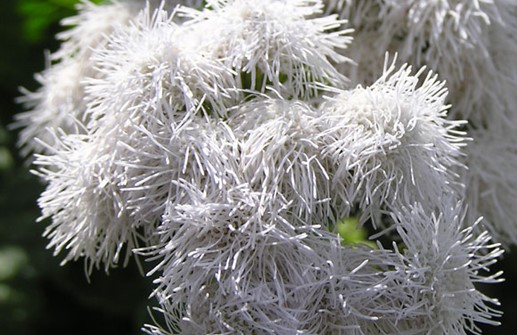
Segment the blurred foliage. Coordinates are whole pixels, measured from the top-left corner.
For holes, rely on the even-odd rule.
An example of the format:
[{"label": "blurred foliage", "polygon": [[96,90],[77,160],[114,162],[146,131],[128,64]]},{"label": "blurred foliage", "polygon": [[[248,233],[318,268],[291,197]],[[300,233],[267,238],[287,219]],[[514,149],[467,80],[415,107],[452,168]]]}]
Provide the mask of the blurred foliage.
[{"label": "blurred foliage", "polygon": [[[20,0],[18,4],[18,10],[24,19],[23,30],[23,34],[24,38],[31,42],[39,41],[43,38],[50,27],[63,18],[74,14],[78,0]],[[94,3],[99,3],[103,0],[89,0]]]},{"label": "blurred foliage", "polygon": [[[152,289],[151,279],[143,277],[134,263],[123,269],[113,269],[108,276],[100,271],[94,272],[88,283],[81,261],[60,266],[60,256],[55,257],[45,248],[46,239],[41,236],[48,222],[35,222],[39,215],[37,199],[44,187],[37,178],[30,173],[26,163],[17,154],[16,142],[17,134],[15,130],[7,130],[7,126],[13,122],[13,116],[21,111],[21,107],[13,102],[19,94],[19,85],[34,91],[38,86],[33,78],[34,74],[44,69],[44,49],[54,50],[59,46],[53,36],[61,29],[58,22],[64,17],[73,14],[77,0],[0,0],[0,37],[2,44],[0,55],[0,335],[51,335],[62,334],[87,335],[122,334],[126,335],[141,334],[140,326],[151,321],[146,308],[153,301],[147,299]],[[489,285],[482,290],[490,296],[500,298],[503,310],[508,311],[501,320],[503,327],[485,327],[484,334],[513,334],[517,326],[517,318],[513,317],[513,308],[517,307],[517,270],[515,253],[507,254],[494,270],[504,269],[507,282],[501,285]],[[357,227],[357,220],[351,219],[338,224],[338,230],[345,244],[363,242],[366,238],[364,230]]]}]

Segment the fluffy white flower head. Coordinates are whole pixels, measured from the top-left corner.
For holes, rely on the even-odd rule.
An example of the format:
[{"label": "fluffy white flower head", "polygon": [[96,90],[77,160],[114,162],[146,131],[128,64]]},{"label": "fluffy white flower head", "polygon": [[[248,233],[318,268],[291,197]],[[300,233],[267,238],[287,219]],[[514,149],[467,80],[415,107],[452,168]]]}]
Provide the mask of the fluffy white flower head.
[{"label": "fluffy white flower head", "polygon": [[501,272],[493,274],[487,273],[488,269],[503,252],[496,243],[491,243],[491,237],[486,231],[478,235],[472,233],[479,221],[464,229],[466,212],[460,201],[454,204],[451,196],[445,198],[442,208],[434,212],[427,211],[419,204],[415,204],[394,214],[398,232],[404,245],[401,256],[408,278],[405,284],[414,301],[420,302],[415,308],[420,317],[408,321],[409,329],[419,329],[428,334],[468,334],[480,334],[481,332],[477,323],[500,324],[492,319],[501,315],[493,307],[499,305],[498,301],[487,297],[475,288],[476,283],[500,283]]},{"label": "fluffy white flower head", "polygon": [[67,18],[62,21],[63,26],[72,27],[57,35],[58,39],[63,41],[59,50],[51,57],[56,60],[70,58],[87,58],[91,55],[92,49],[101,46],[106,42],[106,38],[113,30],[116,26],[127,24],[144,6],[145,1],[139,0],[128,0],[124,1],[111,1],[103,5],[97,5],[89,1],[83,1],[77,5],[78,14]]},{"label": "fluffy white flower head", "polygon": [[[201,70],[191,55],[180,42],[174,43],[177,26],[172,20],[173,16],[161,8],[154,11],[148,6],[127,27],[120,26],[108,37],[104,46],[93,50],[92,60],[101,74],[98,78],[90,78],[86,91],[86,115],[89,117],[84,130],[87,135],[81,136],[53,130],[53,141],[46,144],[49,154],[38,157],[36,164],[41,166],[41,176],[50,183],[40,199],[40,204],[44,217],[51,217],[53,221],[46,234],[51,240],[49,247],[55,247],[56,253],[69,249],[65,261],[85,258],[89,271],[95,266],[104,265],[106,269],[118,263],[123,249],[128,257],[137,243],[137,229],[144,222],[152,225],[159,221],[161,213],[153,213],[154,209],[164,207],[159,201],[168,197],[159,193],[155,194],[156,202],[141,198],[141,186],[150,177],[140,169],[145,164],[144,171],[157,170],[159,165],[169,158],[145,151],[156,143],[156,138],[170,130],[169,141],[173,138],[179,123],[192,116],[197,109],[197,104],[211,94],[212,102],[220,98],[216,87],[212,86],[210,80],[223,81],[226,70],[222,66],[216,67],[222,71],[213,75],[211,62]],[[135,216],[135,207],[145,214]],[[198,88],[207,90],[196,95]]]},{"label": "fluffy white flower head", "polygon": [[36,79],[42,86],[35,92],[24,91],[24,96],[19,99],[29,111],[17,115],[17,125],[25,127],[20,131],[19,142],[23,147],[22,151],[25,155],[30,152],[41,153],[48,153],[46,146],[34,140],[36,138],[51,146],[56,144],[52,131],[59,128],[66,133],[82,133],[84,120],[83,116],[86,109],[86,103],[84,99],[84,86],[81,80],[88,71],[84,63],[73,60],[67,60],[48,68],[42,73],[36,75]]},{"label": "fluffy white flower head", "polygon": [[478,129],[470,133],[474,139],[466,148],[467,155],[466,159],[469,169],[463,172],[463,176],[466,187],[466,197],[469,204],[469,214],[474,217],[481,216],[485,218],[486,226],[497,241],[503,242],[506,246],[517,243],[516,219],[515,205],[517,198],[517,176],[515,172],[517,168],[517,151],[515,147],[516,140],[513,131],[490,127],[489,129]]},{"label": "fluffy white flower head", "polygon": [[[62,61],[42,80],[62,89],[73,88],[73,97],[55,93],[49,84],[30,101],[35,107],[56,104],[66,116],[78,104],[80,114],[73,116],[84,135],[51,123],[50,139],[41,142],[49,153],[37,156],[38,173],[49,183],[39,200],[44,217],[52,220],[45,233],[56,253],[66,252],[64,262],[85,258],[88,272],[95,266],[107,269],[136,253],[158,263],[148,276],[157,275],[153,297],[157,298],[169,329],[148,326],[151,334],[427,334],[452,334],[479,333],[477,322],[491,323],[500,314],[488,305],[497,303],[478,292],[474,284],[498,282],[498,274],[486,277],[483,273],[502,253],[485,232],[474,236],[474,226],[463,230],[465,211],[457,199],[463,195],[456,171],[464,167],[459,161],[465,135],[458,130],[465,122],[447,120],[446,87],[431,73],[423,77],[424,68],[413,74],[410,66],[384,65],[382,76],[371,86],[344,91],[346,79],[333,65],[349,61],[340,52],[351,40],[335,15],[322,17],[323,3],[319,0],[209,0],[203,11],[177,6],[177,1],[152,1],[127,24],[110,25],[123,2],[112,2],[106,12],[86,1],[79,16],[67,21],[78,26],[61,36],[66,42],[53,59]],[[404,31],[410,46],[421,48],[432,38],[427,30],[432,19],[446,20],[446,16],[431,17],[444,6],[465,1],[433,2],[430,11],[421,6],[424,2],[357,2],[336,0],[331,6],[380,11],[385,7],[412,8],[416,35]],[[369,245],[344,245],[329,226],[356,210],[384,228],[377,234],[403,242],[388,249],[378,240],[376,250]],[[460,35],[470,38],[458,17]],[[127,2],[130,8],[140,8],[141,0]],[[55,119],[47,113],[39,124]],[[337,93],[320,101],[322,93]],[[69,76],[60,82],[59,70]]]},{"label": "fluffy white flower head", "polygon": [[132,248],[136,247],[135,221],[130,219],[124,209],[126,205],[121,195],[117,181],[118,176],[113,165],[110,161],[112,155],[104,153],[117,149],[109,142],[104,143],[93,141],[88,135],[66,134],[55,134],[55,145],[47,148],[49,154],[37,156],[35,163],[39,168],[39,174],[48,184],[38,201],[42,211],[42,219],[49,217],[52,221],[43,234],[50,240],[47,248],[54,248],[55,255],[66,251],[63,263],[84,258],[86,272],[90,274],[94,267],[103,267],[106,271],[120,262],[121,258],[127,263]]},{"label": "fluffy white flower head", "polygon": [[[233,89],[235,85],[231,72],[218,61],[205,56],[199,52],[198,35],[190,34],[191,29],[185,29],[174,22],[175,12],[170,13],[162,8],[154,10],[148,6],[133,21],[128,27],[117,29],[110,37],[106,48],[97,50],[93,56],[104,76],[97,80],[93,79],[88,83],[88,100],[92,107],[90,111],[97,124],[91,124],[90,128],[96,128],[101,124],[117,125],[120,117],[123,121],[131,117],[138,124],[144,118],[150,119],[162,117],[161,122],[168,122],[180,119],[187,114],[195,112],[204,101],[213,114],[225,113],[225,101],[228,97],[227,88]],[[114,120],[100,120],[106,116]]]},{"label": "fluffy white flower head", "polygon": [[[487,1],[455,0],[451,1],[427,1],[423,0],[407,1],[392,0],[384,1],[369,0],[361,1],[339,0],[327,0],[328,10],[339,14],[341,18],[348,20],[354,29],[354,41],[347,49],[347,55],[358,62],[358,67],[343,67],[339,69],[350,78],[353,83],[370,84],[382,73],[382,67],[376,59],[380,59],[385,52],[398,53],[400,62],[409,64],[417,68],[425,65],[437,73],[442,80],[446,80],[450,94],[448,98],[452,105],[448,116],[457,119],[467,119],[478,124],[485,122],[491,123],[496,119],[508,117],[508,113],[500,106],[505,104],[506,96],[514,96],[515,82],[509,84],[507,78],[516,78],[511,73],[515,73],[515,52],[517,45],[515,38],[517,31],[515,22],[516,2],[507,0]],[[487,107],[487,100],[492,100],[496,103]]]},{"label": "fluffy white flower head", "polygon": [[[84,133],[83,125],[87,123],[85,93],[85,79],[100,76],[97,65],[91,56],[94,49],[105,44],[108,36],[116,26],[124,25],[135,16],[142,5],[137,2],[115,2],[102,5],[96,5],[88,1],[83,1],[78,7],[79,12],[76,16],[66,19],[61,23],[65,26],[73,25],[74,27],[58,35],[63,42],[59,50],[53,54],[49,55],[49,64],[44,72],[35,76],[42,87],[35,92],[23,91],[24,95],[20,100],[28,110],[17,117],[19,126],[23,126],[20,136],[19,143],[25,146],[24,153],[32,151],[39,153],[47,152],[44,146],[33,140],[37,138],[51,146],[58,143],[54,141],[53,130],[60,128],[66,133]],[[51,65],[51,61],[57,63]]]},{"label": "fluffy white flower head", "polygon": [[302,101],[291,101],[267,98],[255,100],[241,105],[231,113],[228,123],[234,130],[239,139],[239,152],[241,167],[240,172],[254,189],[272,193],[281,201],[286,201],[290,203],[291,212],[296,213],[297,220],[311,222],[328,220],[331,215],[329,204],[329,178],[325,169],[319,159],[319,149],[314,140],[317,134],[317,130],[313,125],[318,116],[318,112]]},{"label": "fluffy white flower head", "polygon": [[[475,47],[477,52],[487,54],[486,27],[492,22],[500,19],[497,5],[492,1],[473,1],[465,0],[443,1],[399,1],[391,0],[387,2],[385,11],[390,17],[384,21],[386,25],[393,25],[392,29],[385,29],[386,33],[398,29],[406,34],[403,40],[403,45],[400,51],[405,57],[410,55],[416,50],[426,50],[415,54],[417,64],[427,63],[434,69],[439,62],[453,66],[457,66],[458,56],[470,49]],[[462,67],[458,66],[458,70]]]},{"label": "fluffy white flower head", "polygon": [[349,198],[345,201],[359,201],[362,210],[377,210],[383,204],[392,209],[407,205],[417,200],[427,204],[435,203],[444,190],[451,190],[456,178],[449,168],[460,164],[457,160],[463,140],[456,128],[464,123],[445,120],[447,107],[444,102],[448,90],[430,72],[420,83],[424,68],[412,76],[410,67],[404,66],[396,72],[393,65],[385,70],[383,76],[370,87],[364,88],[360,86],[350,91],[343,91],[331,99],[321,107],[322,115],[319,125],[321,132],[318,136],[322,144],[322,156],[330,160],[337,170],[333,173],[337,194],[346,193]]},{"label": "fluffy white flower head", "polygon": [[313,0],[309,1],[255,0],[222,0],[208,2],[208,9],[201,12],[189,11],[185,13],[193,18],[189,24],[200,25],[199,31],[205,36],[207,51],[222,59],[227,65],[244,74],[242,86],[264,92],[267,84],[286,96],[299,96],[303,97],[314,95],[318,83],[325,82],[342,87],[346,80],[333,66],[332,62],[348,62],[347,58],[338,53],[338,49],[344,49],[352,39],[346,35],[350,31],[342,29],[343,21],[337,20],[335,16],[317,18],[313,17],[321,11],[321,1]]}]

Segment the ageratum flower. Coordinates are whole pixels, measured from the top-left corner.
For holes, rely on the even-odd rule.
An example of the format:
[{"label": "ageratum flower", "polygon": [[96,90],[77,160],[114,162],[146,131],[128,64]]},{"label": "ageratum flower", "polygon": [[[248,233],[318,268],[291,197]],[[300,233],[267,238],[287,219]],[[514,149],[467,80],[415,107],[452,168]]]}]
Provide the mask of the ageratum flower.
[{"label": "ageratum flower", "polygon": [[467,223],[463,222],[467,214],[461,202],[454,203],[454,198],[448,196],[444,198],[442,205],[432,212],[427,211],[418,203],[394,213],[397,231],[401,238],[402,247],[395,247],[401,259],[402,266],[407,275],[406,279],[398,283],[406,288],[407,295],[412,303],[407,316],[401,315],[400,329],[418,334],[481,334],[479,323],[498,325],[494,318],[500,316],[500,312],[493,308],[499,305],[497,300],[489,298],[477,290],[475,285],[479,283],[495,283],[500,282],[501,271],[491,275],[486,272],[502,253],[498,244],[491,242],[491,236],[485,231],[479,234],[472,233],[479,222]]},{"label": "ageratum flower", "polygon": [[169,202],[161,224],[157,231],[161,240],[159,244],[140,251],[160,263],[155,270],[158,274],[156,295],[167,321],[166,326],[147,326],[150,334],[229,334],[253,332],[259,334],[323,333],[336,330],[338,334],[361,329],[361,322],[373,321],[392,312],[394,306],[384,302],[394,300],[399,294],[394,284],[387,290],[390,279],[382,275],[382,267],[397,260],[397,256],[384,250],[373,252],[367,248],[342,248],[336,235],[328,230],[327,226],[303,221],[292,214],[291,203],[282,200],[272,192],[252,190],[244,175],[238,174],[240,163],[230,157],[223,162],[219,153],[230,145],[229,133],[221,128],[206,133],[209,137],[198,138],[197,145],[203,148],[203,161],[208,166],[224,164],[224,183],[178,180],[173,182],[185,195],[181,201]]},{"label": "ageratum flower", "polygon": [[[85,127],[88,136],[77,136],[56,132],[57,145],[48,144],[50,154],[38,157],[36,164],[42,166],[41,176],[49,183],[39,202],[44,216],[53,219],[46,234],[50,239],[49,247],[55,247],[57,252],[69,250],[64,262],[84,257],[90,271],[93,266],[104,265],[106,269],[118,263],[122,249],[129,255],[140,239],[138,229],[145,224],[144,229],[152,230],[162,215],[169,188],[150,181],[156,174],[148,172],[175,158],[160,150],[177,137],[177,132],[196,118],[204,100],[212,112],[221,107],[218,102],[225,97],[222,87],[233,86],[220,83],[232,78],[224,67],[218,63],[205,59],[192,51],[190,41],[180,38],[181,34],[169,13],[161,9],[154,11],[148,6],[129,26],[115,29],[104,48],[95,49],[92,58],[102,74],[99,78],[89,79],[85,98],[88,104],[86,113],[90,118]],[[181,145],[188,137],[174,143],[178,151],[173,154],[181,154],[189,148]],[[175,165],[182,169],[172,171],[172,177],[187,166],[186,162]],[[142,196],[151,190],[153,196]],[[143,239],[149,239],[151,234],[144,234]],[[155,151],[149,150],[153,145]]]},{"label": "ageratum flower", "polygon": [[[47,69],[36,76],[37,81],[41,84],[41,88],[34,92],[23,90],[24,95],[19,101],[24,103],[28,111],[17,116],[17,126],[23,127],[20,133],[19,144],[25,146],[23,152],[27,154],[32,151],[38,153],[46,153],[46,147],[33,139],[37,138],[52,146],[53,137],[52,130],[59,128],[66,133],[84,133],[84,125],[87,121],[85,95],[85,78],[100,76],[95,61],[91,59],[93,49],[106,44],[106,38],[117,25],[126,25],[137,13],[143,6],[135,2],[113,2],[101,6],[85,1],[78,6],[78,15],[64,20],[62,25],[74,27],[58,35],[63,42],[59,50],[49,56]],[[58,62],[52,66],[50,62]]]},{"label": "ageratum flower", "polygon": [[[308,269],[324,262],[316,253],[301,242],[309,234],[314,234],[314,227],[291,224],[284,218],[288,212],[288,204],[272,199],[272,193],[252,191],[235,173],[228,173],[225,182],[219,187],[209,182],[200,186],[180,180],[174,183],[188,196],[185,203],[170,204],[158,232],[163,242],[149,250],[162,260],[157,269],[160,273],[155,294],[165,310],[166,317],[181,333],[204,334],[225,334],[251,332],[265,333],[280,329],[295,329],[297,321],[294,316],[297,311],[296,298],[292,293],[305,282]],[[207,155],[210,151],[216,153],[219,149],[205,139],[203,144]],[[234,164],[230,161],[225,170],[229,172]]]},{"label": "ageratum flower", "polygon": [[[502,2],[501,6],[491,1],[475,2],[463,0],[444,2],[439,1],[431,3],[424,1],[400,1],[392,0],[381,2],[368,0],[360,2],[340,0],[329,1],[327,10],[331,12],[337,12],[343,19],[347,19],[356,29],[355,34],[359,37],[362,33],[375,32],[377,36],[377,42],[370,50],[380,56],[386,51],[399,53],[401,62],[406,62],[419,67],[426,65],[444,76],[449,74],[458,81],[463,78],[463,69],[470,64],[463,63],[461,57],[481,53],[486,57],[488,53],[487,27],[494,21],[500,21],[501,17],[499,13],[500,9],[509,6]],[[357,44],[366,42],[359,38]]]},{"label": "ageratum flower", "polygon": [[[379,242],[380,250],[369,250],[358,247],[337,247],[327,242],[327,251],[317,250],[327,261],[330,267],[321,266],[321,271],[325,273],[316,284],[308,282],[304,288],[307,299],[306,304],[301,304],[306,312],[304,320],[311,334],[471,334],[481,334],[479,323],[497,325],[500,313],[496,308],[499,304],[497,300],[489,298],[476,289],[477,283],[500,283],[501,272],[490,274],[487,269],[503,254],[497,243],[492,243],[491,238],[486,231],[479,234],[474,233],[479,222],[465,223],[466,209],[452,197],[445,196],[439,208],[429,211],[416,203],[392,214],[398,238],[393,243],[393,249],[383,247]],[[365,261],[354,268],[349,266],[362,257]]]},{"label": "ageratum flower", "polygon": [[55,254],[66,252],[63,262],[85,258],[85,268],[88,274],[96,267],[104,266],[106,270],[111,266],[117,264],[123,258],[127,262],[131,249],[137,246],[136,222],[132,221],[125,210],[125,202],[121,196],[117,180],[120,176],[110,160],[110,156],[102,153],[116,151],[115,139],[101,143],[93,141],[88,134],[62,134],[56,134],[52,146],[47,147],[48,154],[36,156],[35,164],[39,169],[39,174],[47,183],[45,191],[41,194],[38,203],[42,211],[42,219],[50,217],[51,221],[43,235],[50,240],[47,248],[54,248]]},{"label": "ageratum flower", "polygon": [[352,39],[346,35],[351,31],[341,28],[345,22],[337,20],[335,16],[317,18],[313,17],[322,11],[322,2],[317,0],[306,1],[256,0],[251,1],[237,0],[222,0],[218,1],[208,1],[209,6],[203,11],[185,11],[184,15],[193,18],[185,24],[199,26],[198,31],[204,36],[205,52],[219,58],[229,67],[240,73],[241,87],[252,91],[265,92],[268,85],[285,97],[300,97],[304,98],[315,95],[321,82],[342,88],[347,79],[337,72],[332,63],[350,62],[347,58],[338,53],[336,49],[345,49]]},{"label": "ageratum flower", "polygon": [[[511,2],[508,6],[500,9],[502,19],[491,24],[488,30],[488,37],[490,41],[488,50],[490,59],[483,59],[479,57],[475,65],[478,76],[473,76],[473,70],[466,75],[473,80],[466,80],[450,88],[458,92],[451,96],[451,101],[457,101],[455,109],[461,110],[461,116],[468,119],[477,128],[505,128],[509,126],[514,128],[517,123],[514,110],[517,100],[515,93],[517,86],[517,65],[514,60],[517,55],[517,23],[515,19],[517,15],[517,3]],[[504,1],[498,3],[503,6]]]},{"label": "ageratum flower", "polygon": [[[396,0],[382,1],[371,1],[327,0],[327,12],[339,13],[341,19],[346,19],[354,29],[354,42],[349,45],[346,51],[348,56],[358,62],[358,67],[340,67],[340,71],[349,77],[353,83],[370,85],[382,73],[382,66],[378,61],[386,51],[398,54],[400,63],[407,63],[417,68],[426,66],[438,73],[441,79],[446,81],[450,93],[448,101],[452,103],[449,118],[466,119],[479,126],[494,122],[505,123],[512,109],[514,95],[508,92],[515,92],[515,57],[517,48],[515,16],[517,12],[516,2],[510,0],[494,1],[475,1],[465,0],[443,1],[402,1]],[[508,96],[512,98],[508,104]]]},{"label": "ageratum flower", "polygon": [[321,106],[321,116],[315,125],[318,129],[317,142],[322,151],[322,159],[327,160],[334,170],[328,172],[331,176],[332,193],[336,196],[343,196],[343,202],[353,201],[358,203],[365,217],[376,218],[382,209],[396,210],[417,201],[432,207],[444,192],[453,192],[458,178],[450,168],[460,165],[458,159],[464,137],[457,129],[463,122],[446,120],[447,107],[444,103],[447,92],[443,82],[439,82],[436,76],[429,72],[425,78],[421,79],[424,68],[412,76],[411,68],[405,65],[396,71],[393,63],[389,68],[385,66],[384,74],[372,86],[364,88],[360,86],[350,91],[340,91]]},{"label": "ageratum flower", "polygon": [[335,236],[319,225],[302,225],[298,222],[289,223],[289,203],[278,209],[279,200],[271,202],[268,193],[252,192],[244,183],[240,186],[228,185],[222,190],[205,185],[202,190],[189,183],[179,181],[189,198],[188,203],[169,206],[159,231],[162,242],[148,252],[161,261],[156,270],[161,272],[155,292],[167,321],[166,326],[148,326],[149,334],[225,334],[253,332],[259,334],[304,334],[366,334],[380,332],[387,334],[454,334],[479,333],[478,323],[498,324],[492,319],[500,315],[492,306],[499,303],[478,292],[473,284],[499,282],[500,272],[489,276],[483,273],[502,253],[496,244],[490,244],[489,234],[472,235],[473,227],[463,229],[464,211],[460,203],[437,211],[438,215],[424,211],[422,206],[416,204],[393,215],[401,244],[391,249],[372,250],[365,246],[340,246]]},{"label": "ageratum flower", "polygon": [[234,131],[239,140],[240,172],[253,189],[269,192],[280,201],[289,203],[293,216],[305,221],[325,221],[332,222],[334,214],[330,204],[331,198],[327,168],[320,163],[320,148],[314,140],[317,136],[317,130],[313,125],[319,116],[318,112],[308,104],[297,100],[289,101],[281,99],[261,98],[240,105],[230,112],[228,124]]},{"label": "ageratum flower", "polygon": [[[437,218],[420,204],[406,214],[406,206],[394,213],[394,228],[405,248],[372,250],[365,246],[342,247],[328,228],[328,222],[298,203],[306,196],[309,202],[318,193],[317,182],[328,183],[337,169],[326,162],[311,165],[321,159],[319,142],[307,142],[315,128],[308,126],[320,116],[303,103],[266,99],[246,103],[230,113],[229,128],[223,122],[191,141],[201,166],[217,167],[196,179],[180,179],[173,182],[184,196],[170,201],[158,231],[161,241],[155,246],[142,250],[143,254],[160,262],[155,271],[159,276],[154,294],[160,303],[169,327],[147,326],[150,334],[225,334],[250,332],[287,334],[300,333],[364,334],[381,331],[387,334],[433,333],[446,332],[462,335],[465,328],[476,330],[476,322],[494,323],[489,319],[499,314],[484,305],[492,301],[473,289],[473,282],[496,282],[497,276],[485,278],[477,271],[487,268],[502,252],[488,243],[490,238],[484,233],[477,239],[470,230],[462,231],[463,217],[457,215],[461,210],[461,203],[448,208],[438,200],[435,206],[444,206],[444,218]],[[330,178],[313,179],[319,169]],[[422,256],[415,251],[418,246],[429,252]],[[444,322],[440,318],[451,311],[455,312]],[[452,307],[444,306],[446,298],[451,299]],[[258,145],[261,150],[250,150],[252,145]],[[307,173],[306,189],[302,186]]]},{"label": "ageratum flower", "polygon": [[61,45],[58,51],[51,55],[51,59],[55,61],[73,58],[85,60],[90,57],[94,49],[103,45],[107,42],[107,38],[116,26],[128,24],[131,19],[142,9],[145,7],[145,1],[140,0],[118,1],[110,1],[104,4],[99,5],[86,0],[77,5],[78,14],[64,19],[61,23],[64,27],[70,28],[58,34],[57,38],[62,41]]},{"label": "ageratum flower", "polygon": [[174,22],[176,12],[170,13],[160,8],[153,13],[149,7],[139,15],[130,27],[114,31],[105,49],[99,49],[94,56],[105,74],[102,79],[92,80],[88,87],[88,98],[92,106],[89,110],[94,121],[89,124],[89,128],[95,131],[95,136],[101,140],[111,137],[117,138],[117,145],[120,149],[119,154],[111,156],[113,164],[123,171],[123,178],[119,182],[131,214],[136,221],[153,223],[159,221],[166,199],[174,196],[170,190],[170,183],[186,173],[204,173],[205,167],[192,160],[197,157],[190,155],[188,142],[209,127],[212,118],[216,120],[227,113],[227,105],[235,104],[236,91],[233,73],[217,60],[205,56],[199,50],[199,34]]},{"label": "ageratum flower", "polygon": [[[229,236],[214,229],[211,220],[202,225],[207,232],[189,235],[197,248],[181,258],[171,258],[170,264],[179,267],[169,269],[159,282],[173,280],[181,285],[171,292],[158,292],[168,326],[146,326],[150,334],[231,334],[240,333],[271,334],[363,334],[380,330],[387,334],[403,334],[398,326],[403,290],[393,277],[386,277],[382,272],[397,260],[396,255],[383,250],[373,251],[366,248],[341,247],[335,236],[321,230],[299,234],[309,227],[299,227],[296,235],[281,233],[286,228],[278,224],[253,233],[256,224],[237,229]],[[205,243],[198,245],[199,236],[203,236],[206,242],[212,235],[208,231],[218,233],[208,249]],[[183,222],[181,232],[196,229]],[[229,261],[225,258],[233,254],[239,257],[238,262]],[[207,208],[199,206],[195,208],[185,208],[190,213]],[[226,250],[216,248],[227,244]],[[218,208],[211,204],[212,211]],[[183,268],[191,269],[187,273]],[[224,265],[216,265],[222,261]]]},{"label": "ageratum flower", "polygon": [[[499,315],[490,305],[498,303],[482,295],[473,285],[478,282],[498,282],[498,274],[486,277],[483,273],[501,253],[486,234],[466,225],[460,198],[463,194],[457,174],[465,134],[457,130],[464,122],[447,120],[446,87],[431,73],[422,78],[423,68],[413,75],[409,66],[384,66],[383,74],[372,86],[343,91],[344,78],[333,64],[348,61],[337,51],[351,41],[335,16],[321,18],[322,1],[269,1],[213,0],[201,11],[177,7],[175,1],[148,4],[129,24],[113,26],[98,44],[82,51],[79,36],[90,30],[80,26],[81,18],[58,55],[60,67],[68,66],[68,60],[86,53],[96,72],[80,82],[82,115],[75,124],[81,133],[51,126],[50,139],[39,141],[46,153],[37,156],[38,173],[48,184],[39,201],[44,217],[52,220],[45,233],[56,253],[66,253],[64,262],[85,258],[88,273],[95,267],[111,268],[136,253],[157,264],[148,276],[156,276],[153,295],[157,300],[167,325],[146,327],[150,334],[430,334],[478,332],[477,323],[495,323],[492,318]],[[373,250],[369,245],[341,245],[341,239],[330,227],[356,209],[389,231]],[[382,245],[392,237],[393,247]]]},{"label": "ageratum flower", "polygon": [[150,113],[149,120],[164,115],[161,120],[155,119],[157,123],[178,122],[187,115],[196,114],[198,109],[202,109],[201,113],[213,113],[220,116],[225,113],[228,102],[232,102],[230,89],[234,90],[236,85],[231,71],[216,59],[208,57],[200,51],[203,42],[199,40],[200,35],[188,27],[175,23],[176,12],[170,13],[162,8],[155,10],[147,6],[129,27],[118,29],[112,33],[105,48],[98,48],[92,57],[98,65],[103,77],[88,81],[87,98],[91,106],[90,112],[94,121],[88,127],[92,129],[106,125],[108,129],[119,122],[116,118],[126,119],[134,117],[143,118]]},{"label": "ageratum flower", "polygon": [[515,173],[517,166],[517,151],[515,146],[516,140],[513,129],[509,127],[501,129],[497,127],[492,128],[475,130],[470,133],[474,139],[466,148],[467,155],[466,160],[470,169],[463,171],[463,179],[466,186],[466,197],[471,217],[484,216],[485,228],[489,230],[496,240],[503,243],[507,246],[517,243],[515,204],[517,200],[517,177]]},{"label": "ageratum flower", "polygon": [[[17,127],[23,128],[20,133],[19,143],[25,147],[21,151],[26,155],[31,152],[40,153],[45,153],[46,147],[33,139],[38,138],[49,145],[53,138],[52,130],[59,128],[66,133],[84,133],[84,126],[89,117],[86,113],[86,97],[85,90],[89,79],[102,77],[102,72],[98,70],[99,65],[92,56],[96,48],[105,48],[109,36],[117,26],[126,26],[145,6],[146,0],[108,1],[100,6],[86,0],[77,5],[78,14],[63,20],[62,25],[70,28],[57,35],[58,39],[62,41],[60,48],[54,53],[48,55],[48,61],[47,68],[41,73],[36,75],[36,80],[41,84],[41,88],[34,92],[22,89],[24,96],[18,99],[24,104],[28,111],[17,115]],[[161,4],[162,8],[172,11],[178,3],[185,3],[189,5],[200,6],[202,1],[176,1]],[[162,1],[155,0],[150,2],[150,8],[159,8]]]}]

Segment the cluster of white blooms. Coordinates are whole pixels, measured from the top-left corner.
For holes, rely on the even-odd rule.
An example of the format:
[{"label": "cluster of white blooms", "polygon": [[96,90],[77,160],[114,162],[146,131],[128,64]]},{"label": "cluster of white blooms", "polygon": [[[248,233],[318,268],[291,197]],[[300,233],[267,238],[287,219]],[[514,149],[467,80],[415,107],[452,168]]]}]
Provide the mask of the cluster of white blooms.
[{"label": "cluster of white blooms", "polygon": [[[97,5],[83,0],[78,15],[63,22],[74,27],[59,35],[63,46],[49,57],[49,66],[38,78],[42,88],[21,98],[28,110],[19,116],[22,150],[33,153],[37,173],[48,185],[39,200],[43,219],[50,219],[45,235],[56,253],[65,253],[63,263],[84,258],[88,273],[101,266],[107,270],[136,256],[157,264],[148,275],[156,285],[152,295],[156,298],[167,324],[146,325],[145,331],[153,335],[179,334],[481,334],[480,323],[497,325],[498,302],[477,290],[476,283],[499,283],[501,273],[490,274],[490,267],[503,253],[498,243],[517,244],[517,225],[513,202],[517,200],[517,150],[513,148],[517,81],[517,5],[510,0],[484,1],[362,0],[302,0],[112,1]],[[368,232],[370,243],[344,243],[337,230],[343,219],[358,218],[359,228]]]},{"label": "cluster of white blooms", "polygon": [[346,54],[358,63],[358,67],[342,67],[341,72],[346,74],[356,83],[370,84],[383,73],[379,60],[385,52],[397,53],[400,64],[407,63],[418,68],[426,66],[438,73],[441,79],[446,81],[449,94],[446,102],[451,105],[449,119],[463,119],[468,121],[468,136],[474,140],[469,145],[464,162],[469,168],[458,170],[466,187],[466,197],[471,217],[483,216],[487,226],[497,240],[508,246],[517,244],[517,213],[514,204],[517,200],[514,190],[517,186],[514,175],[517,161],[517,153],[513,148],[516,142],[517,116],[515,112],[517,81],[517,3],[512,0],[464,0],[442,1],[410,0],[326,0],[326,13],[338,13],[340,18],[348,20],[354,29],[353,42],[346,50]]}]

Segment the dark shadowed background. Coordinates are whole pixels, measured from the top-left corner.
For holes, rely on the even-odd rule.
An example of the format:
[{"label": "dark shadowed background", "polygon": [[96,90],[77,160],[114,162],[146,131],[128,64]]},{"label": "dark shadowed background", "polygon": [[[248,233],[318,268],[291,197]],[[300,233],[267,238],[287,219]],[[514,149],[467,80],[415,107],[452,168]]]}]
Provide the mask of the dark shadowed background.
[{"label": "dark shadowed background", "polygon": [[[23,110],[15,102],[20,85],[34,91],[38,86],[32,75],[44,69],[44,50],[56,50],[58,45],[53,36],[61,29],[58,23],[61,18],[73,14],[75,0],[0,0],[0,230],[0,335],[45,335],[62,334],[129,335],[142,333],[140,329],[143,324],[151,322],[147,309],[153,302],[147,299],[152,290],[151,280],[142,276],[134,265],[110,271],[109,276],[102,271],[94,272],[88,283],[81,262],[59,266],[61,257],[53,257],[52,251],[45,248],[46,241],[41,235],[48,222],[35,222],[39,214],[37,199],[44,186],[29,172],[29,168],[18,155],[16,145],[17,132],[8,127],[13,121],[13,116]],[[501,327],[485,327],[483,334],[515,334],[517,326],[517,267],[516,251],[507,254],[493,270],[502,269],[505,273],[506,283],[481,288],[487,295],[498,298],[501,302],[504,313]]]}]

